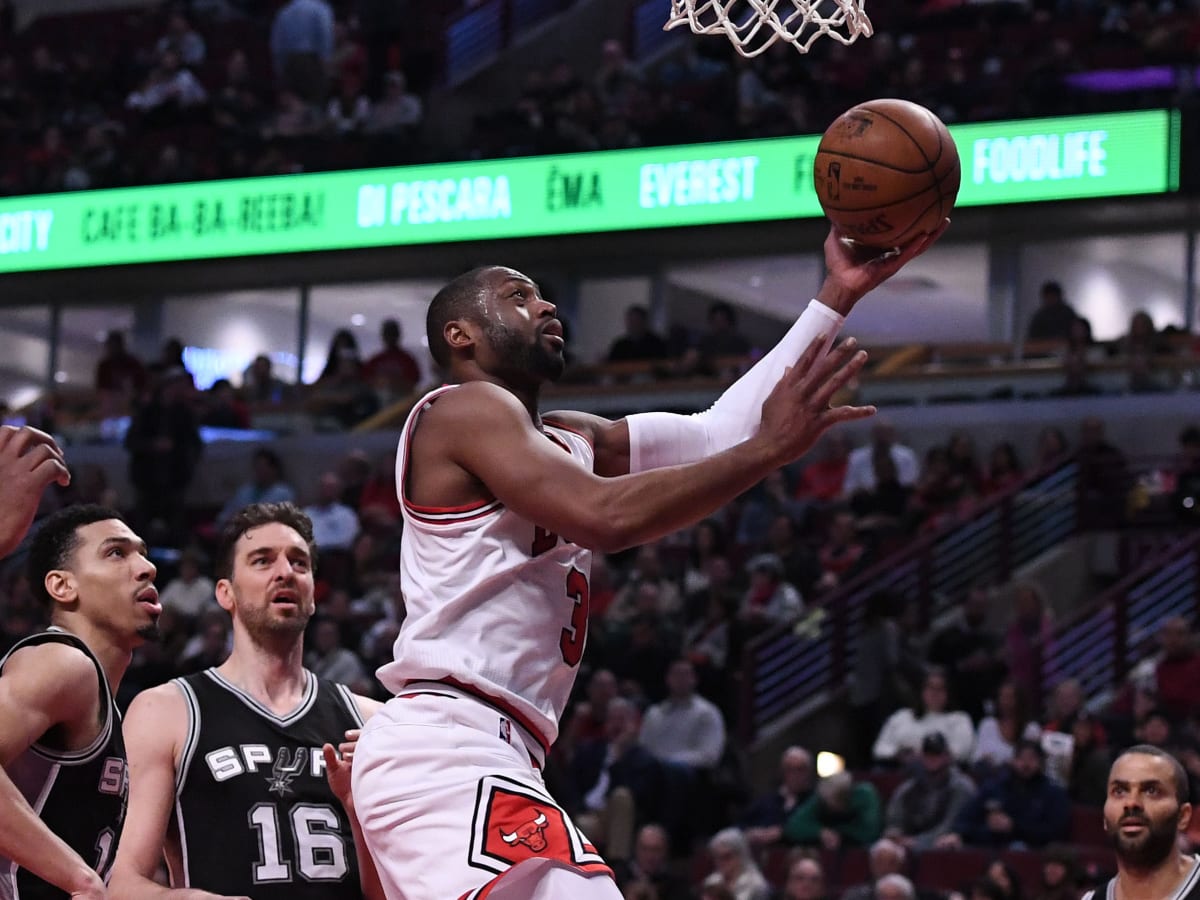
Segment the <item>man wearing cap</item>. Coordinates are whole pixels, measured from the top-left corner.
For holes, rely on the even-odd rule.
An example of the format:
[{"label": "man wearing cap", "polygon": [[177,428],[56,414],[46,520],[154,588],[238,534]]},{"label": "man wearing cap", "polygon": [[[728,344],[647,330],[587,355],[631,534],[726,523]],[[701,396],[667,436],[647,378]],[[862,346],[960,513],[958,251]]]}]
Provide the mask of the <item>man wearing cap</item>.
[{"label": "man wearing cap", "polygon": [[750,584],[743,599],[739,617],[753,631],[773,625],[794,622],[803,610],[803,600],[798,590],[784,580],[784,569],[782,561],[777,554],[765,553],[754,557],[746,564],[750,577]]},{"label": "man wearing cap", "polygon": [[943,835],[951,832],[959,814],[976,792],[974,782],[955,767],[945,736],[936,730],[925,736],[920,747],[919,766],[915,775],[901,784],[888,802],[885,820],[885,835],[910,850],[923,851],[932,847],[935,841]]},{"label": "man wearing cap", "polygon": [[966,844],[971,846],[1028,847],[1038,848],[1067,837],[1070,821],[1070,802],[1066,791],[1044,774],[1045,754],[1039,742],[1032,740],[1020,740],[1007,771],[984,785],[958,816],[954,830],[934,841],[937,847],[952,848]]}]

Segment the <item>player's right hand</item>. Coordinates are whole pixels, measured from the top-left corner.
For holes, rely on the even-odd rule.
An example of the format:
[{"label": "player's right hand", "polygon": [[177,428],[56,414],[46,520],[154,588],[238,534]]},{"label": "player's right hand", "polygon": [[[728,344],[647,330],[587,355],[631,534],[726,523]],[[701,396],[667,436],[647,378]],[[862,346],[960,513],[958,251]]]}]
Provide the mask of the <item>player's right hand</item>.
[{"label": "player's right hand", "polygon": [[71,900],[109,900],[109,895],[103,880],[94,872],[89,872],[89,875],[81,886],[71,892]]},{"label": "player's right hand", "polygon": [[35,428],[27,427],[0,426],[0,491],[3,499],[0,503],[0,557],[6,556],[19,544],[33,520],[45,488],[54,481],[63,486],[70,483],[70,475],[62,451],[51,436]]},{"label": "player's right hand", "polygon": [[861,373],[868,355],[859,349],[856,339],[849,338],[823,356],[819,354],[825,342],[824,337],[818,337],[780,380],[763,404],[759,438],[769,442],[781,465],[789,464],[807,452],[826,431],[837,424],[864,419],[876,413],[874,406],[831,406],[832,398]]}]

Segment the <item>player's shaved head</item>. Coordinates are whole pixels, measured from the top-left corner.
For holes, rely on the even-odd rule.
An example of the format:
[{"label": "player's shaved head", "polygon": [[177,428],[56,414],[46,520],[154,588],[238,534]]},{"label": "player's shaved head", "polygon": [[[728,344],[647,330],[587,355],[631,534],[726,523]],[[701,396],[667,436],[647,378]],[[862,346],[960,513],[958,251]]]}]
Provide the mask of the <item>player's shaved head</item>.
[{"label": "player's shaved head", "polygon": [[426,322],[428,345],[435,362],[444,368],[449,366],[451,354],[450,348],[445,338],[445,328],[448,323],[461,319],[481,319],[483,296],[486,290],[489,276],[498,271],[507,271],[502,266],[488,265],[474,268],[458,276],[442,288],[434,297],[428,309]]}]

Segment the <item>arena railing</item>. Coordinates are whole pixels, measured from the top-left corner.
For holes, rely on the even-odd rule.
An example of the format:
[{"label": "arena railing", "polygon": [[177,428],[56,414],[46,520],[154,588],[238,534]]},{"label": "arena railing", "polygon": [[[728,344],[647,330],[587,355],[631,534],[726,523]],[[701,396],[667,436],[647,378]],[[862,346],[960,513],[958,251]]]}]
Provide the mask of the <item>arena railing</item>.
[{"label": "arena railing", "polygon": [[745,649],[739,729],[744,740],[752,741],[777,726],[822,706],[846,685],[854,665],[866,601],[874,593],[888,590],[900,605],[918,603],[922,621],[933,621],[960,599],[971,584],[977,580],[1006,581],[1017,568],[1086,527],[1079,516],[1078,491],[1079,464],[1072,458],[1065,458],[980,507],[970,519],[954,522],[889,556],[812,605],[797,625],[772,630],[751,641]]},{"label": "arena railing", "polygon": [[570,6],[576,0],[485,0],[460,15],[448,24],[445,33],[445,80],[450,84],[458,84],[492,63],[514,38]]}]

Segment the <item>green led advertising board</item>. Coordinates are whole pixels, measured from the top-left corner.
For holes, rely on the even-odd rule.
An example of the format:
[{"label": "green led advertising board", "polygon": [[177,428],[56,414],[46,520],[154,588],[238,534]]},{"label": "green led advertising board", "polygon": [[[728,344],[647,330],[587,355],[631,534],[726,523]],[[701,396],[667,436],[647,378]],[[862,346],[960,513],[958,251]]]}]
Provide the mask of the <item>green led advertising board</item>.
[{"label": "green led advertising board", "polygon": [[[787,138],[235,180],[11,198],[0,201],[0,273],[505,238],[762,221],[821,216],[810,171],[819,136]],[[1178,155],[1171,111],[1150,111],[956,126],[951,129],[964,165],[959,207],[1160,193],[1175,189],[1172,161]]]}]

